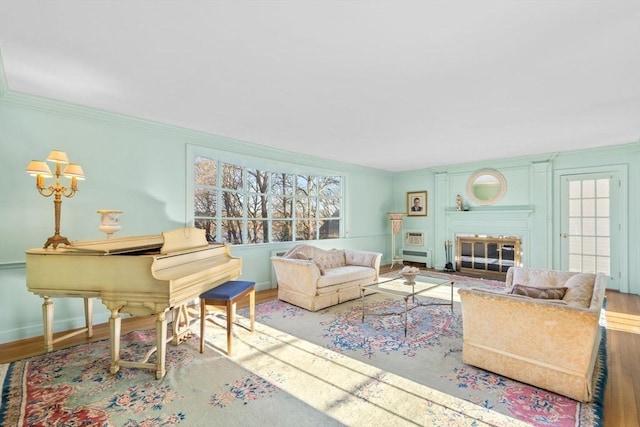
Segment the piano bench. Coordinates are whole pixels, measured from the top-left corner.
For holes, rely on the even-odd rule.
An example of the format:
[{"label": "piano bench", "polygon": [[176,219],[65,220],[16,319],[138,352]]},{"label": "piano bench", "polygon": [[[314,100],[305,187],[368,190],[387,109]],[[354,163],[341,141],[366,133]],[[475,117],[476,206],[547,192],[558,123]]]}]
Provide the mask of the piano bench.
[{"label": "piano bench", "polygon": [[203,353],[204,345],[204,336],[206,317],[206,305],[226,307],[227,327],[227,353],[230,357],[232,353],[232,326],[234,322],[236,302],[243,297],[249,296],[250,325],[250,329],[253,333],[255,322],[255,282],[249,281],[228,281],[200,295],[200,353]]}]

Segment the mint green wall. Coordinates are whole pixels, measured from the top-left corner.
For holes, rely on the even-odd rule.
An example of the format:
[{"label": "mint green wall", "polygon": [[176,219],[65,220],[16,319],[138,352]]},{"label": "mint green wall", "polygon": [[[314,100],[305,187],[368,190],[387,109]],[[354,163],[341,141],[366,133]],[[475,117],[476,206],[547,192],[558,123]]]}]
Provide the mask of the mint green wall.
[{"label": "mint green wall", "polygon": [[[612,243],[613,256],[620,265],[619,280],[611,281],[611,288],[640,295],[640,220],[640,160],[640,141],[622,145],[595,149],[466,164],[398,173],[395,178],[394,191],[394,209],[401,212],[406,209],[406,192],[425,190],[429,192],[429,217],[413,217],[404,219],[404,229],[426,231],[428,249],[433,249],[435,269],[443,268],[446,260],[444,246],[446,240],[455,241],[455,233],[494,234],[519,234],[523,241],[523,265],[540,268],[560,268],[559,240],[560,230],[558,204],[559,181],[557,177],[561,174],[581,173],[616,170],[624,171],[621,184],[621,204],[610,209],[616,209],[621,221],[619,241]],[[502,199],[493,206],[476,206],[466,194],[467,180],[477,171],[484,168],[498,170],[507,180],[507,191]],[[456,212],[456,194],[461,194],[469,212]]]},{"label": "mint green wall", "polygon": [[[312,174],[328,171],[345,176],[345,239],[319,242],[324,248],[341,247],[386,252],[388,244],[387,222],[383,214],[390,209],[393,175],[386,172],[269,149],[240,141],[116,115],[59,102],[6,91],[0,99],[0,180],[3,184],[0,209],[0,343],[42,334],[41,298],[27,292],[24,276],[24,250],[41,246],[54,229],[53,200],[39,195],[35,187],[35,179],[25,173],[26,164],[33,159],[43,160],[53,148],[67,151],[70,161],[83,165],[87,180],[79,181],[79,194],[62,202],[61,233],[71,240],[105,238],[97,228],[99,221],[98,209],[117,209],[125,211],[121,217],[122,230],[115,236],[154,234],[190,224],[186,200],[188,189],[186,176],[187,146],[198,146],[212,148],[233,157],[243,155],[262,158],[261,168],[268,169],[273,165],[287,163]],[[243,258],[243,278],[256,281],[259,289],[271,287],[270,252],[289,247],[291,243],[232,248],[232,253]],[[81,299],[55,299],[55,331],[81,326],[83,313]],[[95,323],[107,322],[108,312],[98,301],[95,305]]]},{"label": "mint green wall", "polygon": [[[428,191],[427,217],[409,217],[404,220],[404,229],[426,231],[427,245],[433,252],[436,269],[444,265],[443,241],[454,237],[452,230],[476,230],[480,227],[495,233],[504,228],[525,229],[523,236],[527,246],[526,265],[553,268],[558,264],[554,195],[557,191],[556,175],[560,171],[583,170],[610,165],[625,166],[626,172],[623,193],[627,209],[623,226],[628,237],[628,252],[617,256],[627,259],[623,291],[640,294],[639,247],[640,186],[632,184],[640,182],[640,144],[636,142],[616,147],[412,171],[395,174],[271,149],[236,140],[121,116],[12,92],[0,89],[0,181],[3,185],[0,201],[0,343],[42,334],[41,298],[26,291],[24,275],[24,250],[41,246],[53,230],[53,199],[41,197],[35,189],[35,180],[23,171],[30,159],[44,159],[52,148],[67,151],[70,160],[83,166],[88,179],[79,183],[80,192],[73,198],[63,200],[61,232],[72,240],[104,237],[97,229],[99,222],[98,209],[122,209],[122,230],[117,236],[152,234],[190,224],[187,209],[188,182],[185,172],[189,145],[212,148],[233,156],[262,157],[265,170],[274,164],[288,163],[311,171],[331,171],[345,176],[345,239],[318,242],[324,248],[343,247],[383,252],[385,264],[390,262],[390,228],[386,212],[406,212],[406,192]],[[496,169],[505,176],[509,188],[503,199],[493,207],[473,207],[465,193],[466,181],[471,174],[482,168]],[[243,278],[255,280],[261,289],[271,286],[270,252],[287,248],[291,244],[268,244],[249,247],[233,247],[232,253],[243,258]],[[54,331],[83,326],[81,300],[56,298]],[[455,194],[461,194],[472,210],[462,213],[455,212]],[[109,315],[100,303],[96,303],[95,323],[105,322]]]}]

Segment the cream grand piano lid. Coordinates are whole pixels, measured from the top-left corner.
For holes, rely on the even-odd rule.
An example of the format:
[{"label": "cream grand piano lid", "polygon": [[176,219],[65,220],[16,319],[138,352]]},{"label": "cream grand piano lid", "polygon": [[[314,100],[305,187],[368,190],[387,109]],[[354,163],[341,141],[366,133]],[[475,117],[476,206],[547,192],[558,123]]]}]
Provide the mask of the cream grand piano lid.
[{"label": "cream grand piano lid", "polygon": [[73,251],[108,254],[118,254],[142,251],[145,250],[155,250],[159,249],[163,246],[164,240],[162,234],[155,235],[124,237],[105,239],[87,240],[73,241],[70,246],[64,248]]},{"label": "cream grand piano lid", "polygon": [[156,251],[159,249],[160,254],[169,254],[178,253],[183,251],[209,247],[205,230],[192,227],[187,227],[165,232],[155,235],[137,236],[102,239],[72,241],[70,246],[60,247],[56,250],[52,249],[30,249],[26,253],[47,253],[52,254],[61,253],[96,254],[111,255],[145,251]]}]

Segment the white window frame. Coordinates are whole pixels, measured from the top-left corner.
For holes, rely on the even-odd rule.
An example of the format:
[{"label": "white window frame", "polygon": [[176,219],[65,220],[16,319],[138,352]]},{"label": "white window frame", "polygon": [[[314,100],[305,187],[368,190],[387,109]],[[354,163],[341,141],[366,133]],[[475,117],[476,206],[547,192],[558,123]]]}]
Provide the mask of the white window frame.
[{"label": "white window frame", "polygon": [[[196,186],[194,179],[194,160],[195,156],[204,157],[224,163],[232,164],[243,167],[244,183],[244,194],[250,194],[246,186],[246,169],[255,169],[273,173],[281,173],[310,176],[337,176],[341,177],[340,202],[340,215],[335,219],[339,220],[339,232],[337,237],[323,240],[332,240],[344,238],[345,222],[345,191],[347,178],[344,173],[298,164],[294,164],[215,149],[197,145],[186,144],[186,205],[185,220],[191,227],[195,225],[194,200]],[[244,226],[241,246],[254,246],[254,243],[247,243],[247,231],[246,224],[248,219],[245,205],[243,209],[243,218]],[[269,203],[269,214],[267,220],[267,225],[271,230],[271,207]],[[258,244],[270,245],[285,243],[280,241],[276,242],[271,241]],[[295,232],[290,242],[302,241],[309,242],[318,240],[296,240]],[[221,228],[220,222],[221,217],[216,216],[218,233]],[[291,220],[295,223],[295,212]],[[318,236],[319,226],[316,230],[316,239]]]}]

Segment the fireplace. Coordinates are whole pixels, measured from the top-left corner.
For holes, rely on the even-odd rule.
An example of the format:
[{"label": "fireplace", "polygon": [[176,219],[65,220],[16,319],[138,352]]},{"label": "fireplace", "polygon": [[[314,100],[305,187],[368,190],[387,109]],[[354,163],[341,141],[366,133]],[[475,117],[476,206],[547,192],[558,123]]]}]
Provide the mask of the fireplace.
[{"label": "fireplace", "polygon": [[509,267],[521,265],[521,241],[519,237],[513,236],[463,235],[456,235],[456,268],[458,272],[479,273],[504,277]]}]

